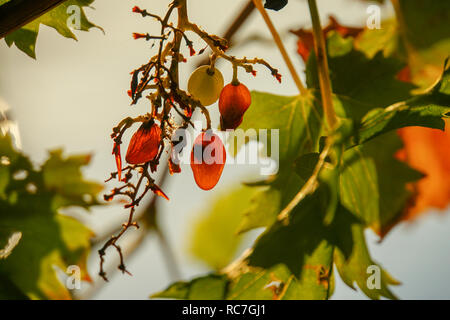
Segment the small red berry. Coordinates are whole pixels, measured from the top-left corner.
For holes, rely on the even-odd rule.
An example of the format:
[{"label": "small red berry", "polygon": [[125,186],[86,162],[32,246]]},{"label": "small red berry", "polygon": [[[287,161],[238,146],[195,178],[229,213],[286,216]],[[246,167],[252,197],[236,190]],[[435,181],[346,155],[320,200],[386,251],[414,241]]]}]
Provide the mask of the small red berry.
[{"label": "small red berry", "polygon": [[251,104],[251,96],[250,92],[246,86],[240,83],[237,85],[231,83],[224,87],[220,95],[219,102],[219,109],[221,116],[221,120],[222,130],[231,129],[235,129],[241,124],[242,120],[244,114]]},{"label": "small red berry", "polygon": [[127,152],[126,157],[126,161],[130,164],[138,164],[145,163],[154,159],[158,153],[161,140],[161,130],[159,126],[151,120],[142,124],[139,129],[135,132],[130,141]]},{"label": "small red berry", "polygon": [[191,168],[196,182],[199,187],[204,190],[210,190],[217,184],[221,176],[226,160],[226,153],[225,148],[220,138],[212,132],[208,131],[202,133],[195,139],[193,148],[191,152]]}]

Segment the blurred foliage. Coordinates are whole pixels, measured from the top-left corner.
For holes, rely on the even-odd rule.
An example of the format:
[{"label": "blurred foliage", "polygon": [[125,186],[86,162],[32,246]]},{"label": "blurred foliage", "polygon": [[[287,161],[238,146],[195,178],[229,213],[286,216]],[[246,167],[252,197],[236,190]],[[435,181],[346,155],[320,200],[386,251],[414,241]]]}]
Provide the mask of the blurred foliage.
[{"label": "blurred foliage", "polygon": [[86,261],[90,248],[90,239],[94,234],[80,222],[73,218],[59,213],[60,209],[75,206],[87,209],[97,204],[97,195],[104,188],[100,184],[84,180],[80,170],[90,162],[90,155],[64,157],[61,150],[51,151],[48,160],[37,170],[27,156],[14,149],[9,136],[0,135],[0,249],[9,251],[0,257],[0,297],[4,299],[22,298],[39,299],[71,299],[70,293],[57,274],[58,269],[65,273],[68,265],[79,265],[83,280],[90,280],[86,267]]},{"label": "blurred foliage", "polygon": [[[53,28],[61,35],[67,38],[78,40],[68,24],[68,22],[75,11],[69,10],[71,6],[77,6],[80,10],[80,21],[79,30],[86,31],[94,27],[102,29],[88,20],[84,12],[84,8],[89,7],[95,0],[68,0],[24,26],[6,36],[5,40],[8,46],[14,44],[22,51],[32,58],[36,58],[35,50],[37,38],[41,24],[43,24]],[[4,0],[0,1],[0,5],[5,4]]]},{"label": "blurred foliage", "polygon": [[234,257],[236,251],[241,240],[241,237],[237,236],[238,227],[241,221],[242,214],[250,205],[251,197],[255,192],[254,188],[244,187],[237,186],[231,194],[227,194],[218,197],[212,201],[213,205],[203,214],[198,222],[194,223],[193,232],[193,236],[190,242],[190,252],[196,257],[207,263],[211,267],[216,270],[219,270],[227,265]]}]

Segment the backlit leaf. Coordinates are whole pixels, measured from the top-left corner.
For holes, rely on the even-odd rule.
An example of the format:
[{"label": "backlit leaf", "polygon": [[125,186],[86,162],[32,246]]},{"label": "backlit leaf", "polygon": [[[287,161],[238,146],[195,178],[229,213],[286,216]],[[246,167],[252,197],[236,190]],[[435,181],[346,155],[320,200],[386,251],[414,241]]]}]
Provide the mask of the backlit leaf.
[{"label": "backlit leaf", "polygon": [[41,23],[53,28],[61,35],[67,38],[71,38],[77,40],[76,36],[69,26],[68,21],[74,12],[73,12],[68,9],[72,6],[77,6],[80,10],[80,26],[79,30],[86,31],[94,27],[102,29],[89,21],[84,12],[84,8],[89,7],[95,0],[68,0],[19,29],[11,33],[4,38],[9,47],[14,44],[22,51],[32,58],[36,58],[35,47]]},{"label": "backlit leaf", "polygon": [[[94,235],[82,223],[70,217],[58,213],[58,208],[70,206],[82,206],[87,208],[96,203],[97,194],[101,189],[99,184],[84,181],[79,168],[88,164],[90,157],[83,156],[64,157],[60,151],[51,152],[49,159],[40,170],[36,170],[27,157],[12,148],[10,136],[0,135],[0,152],[9,159],[1,166],[8,171],[9,181],[4,191],[4,197],[0,198],[0,243],[4,245],[4,235],[21,234],[21,239],[17,238],[6,259],[0,260],[0,283],[6,283],[0,286],[0,297],[12,298],[22,295],[32,299],[70,299],[71,295],[57,275],[57,268],[64,273],[69,265],[79,265],[83,280],[90,280],[86,268],[86,260],[90,247],[90,238]],[[84,200],[87,195],[90,199],[89,203]]]}]

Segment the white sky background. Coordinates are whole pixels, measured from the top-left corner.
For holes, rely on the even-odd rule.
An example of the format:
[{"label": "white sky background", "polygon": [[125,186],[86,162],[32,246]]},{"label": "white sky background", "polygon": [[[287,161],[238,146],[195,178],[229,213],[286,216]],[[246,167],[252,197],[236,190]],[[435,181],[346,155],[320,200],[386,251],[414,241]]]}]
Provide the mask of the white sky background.
[{"label": "white sky background", "polygon": [[[10,49],[0,40],[0,96],[12,109],[12,115],[19,125],[24,151],[39,163],[46,157],[46,150],[62,146],[70,153],[95,152],[92,164],[85,172],[89,178],[103,181],[115,167],[111,152],[113,146],[109,137],[112,127],[123,118],[147,112],[148,104],[142,102],[137,106],[129,107],[129,98],[126,93],[130,82],[129,72],[147,61],[153,53],[146,42],[131,40],[132,32],[158,33],[158,24],[131,13],[132,6],[137,5],[161,14],[170,1],[162,0],[133,1],[113,0],[98,0],[93,3],[96,10],[86,10],[91,21],[105,28],[105,36],[97,29],[87,33],[77,32],[78,42],[62,38],[52,29],[42,25],[37,44],[37,62],[31,59],[14,47]],[[376,237],[368,231],[368,241],[372,256],[404,284],[392,289],[401,298],[450,298],[450,232],[450,216],[431,212],[413,224],[402,225],[394,229],[380,245]],[[174,249],[184,280],[206,272],[207,268],[189,256],[186,250],[189,228],[209,198],[256,172],[254,167],[242,166],[227,166],[220,182],[213,192],[202,192],[195,184],[189,167],[183,167],[183,173],[169,178],[164,190],[171,198],[171,202],[161,202],[161,223]],[[98,299],[146,299],[151,293],[163,289],[171,282],[156,237],[147,237],[143,245],[126,263],[134,277],[115,273],[110,282],[92,297]],[[251,89],[287,95],[298,94],[275,46],[251,43],[232,51],[234,55],[264,58],[280,69],[284,81],[280,86],[264,69],[260,69],[256,78],[240,73],[240,79]],[[190,18],[211,33],[221,34],[245,0],[189,0]],[[353,0],[318,0],[323,23],[331,12],[343,23],[362,26],[367,18],[366,5]],[[280,31],[311,25],[305,0],[291,0],[286,10],[269,13]],[[94,210],[86,221],[98,233],[125,220],[127,212],[120,207],[109,207]],[[269,37],[269,32],[256,11],[239,33],[238,40],[257,33]],[[363,295],[350,289],[338,280],[334,299],[361,299]],[[298,70],[303,71],[303,64],[296,52],[296,37],[286,34],[285,42]],[[227,83],[231,78],[231,67],[222,62],[219,66]],[[98,270],[98,256],[92,255],[90,264],[91,274],[95,276]],[[194,58],[191,63],[186,65],[181,79],[186,81],[196,62]],[[388,17],[393,11],[388,7],[383,10],[384,17]],[[116,257],[112,250],[107,259]],[[197,51],[204,46],[196,42]],[[213,112],[213,118],[217,123],[218,115]]]}]

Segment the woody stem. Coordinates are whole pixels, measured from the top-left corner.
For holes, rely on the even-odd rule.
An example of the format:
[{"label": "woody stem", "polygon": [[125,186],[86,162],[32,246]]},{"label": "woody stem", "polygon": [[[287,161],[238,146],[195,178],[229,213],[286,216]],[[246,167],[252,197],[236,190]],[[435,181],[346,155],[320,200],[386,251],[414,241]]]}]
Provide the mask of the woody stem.
[{"label": "woody stem", "polygon": [[315,47],[315,52],[317,60],[317,66],[319,78],[322,100],[323,109],[326,121],[328,125],[328,129],[334,129],[337,122],[337,119],[332,100],[332,92],[331,83],[329,75],[329,69],[326,48],[326,44],[324,34],[322,30],[321,24],[317,7],[316,0],[308,0],[309,8],[313,26],[314,41]]},{"label": "woody stem", "polygon": [[279,34],[278,33],[269,16],[264,8],[263,3],[262,5],[262,0],[253,0],[253,3],[260,13],[269,29],[276,44],[283,58],[298,89],[301,94],[307,94],[307,89],[303,84],[287,52]]}]

